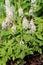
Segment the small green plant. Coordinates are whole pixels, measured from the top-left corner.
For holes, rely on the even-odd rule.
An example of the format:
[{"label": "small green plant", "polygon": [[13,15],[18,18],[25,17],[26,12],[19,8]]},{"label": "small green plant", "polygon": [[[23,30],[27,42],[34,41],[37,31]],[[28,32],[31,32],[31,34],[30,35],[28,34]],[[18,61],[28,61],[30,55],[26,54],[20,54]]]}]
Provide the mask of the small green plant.
[{"label": "small green plant", "polygon": [[[31,54],[34,54],[35,51],[38,52],[39,54],[42,54],[42,49],[41,49],[41,46],[43,46],[43,19],[39,17],[37,17],[33,15],[37,15],[35,11],[35,14],[33,14],[32,18],[33,17],[34,24],[33,23],[34,27],[36,26],[36,28],[30,31],[30,29],[32,29],[32,28],[28,28],[28,27],[27,28],[23,28],[23,22],[24,20],[23,19],[24,17],[27,17],[25,19],[28,22],[28,20],[30,20],[31,19],[31,16],[28,15],[28,11],[30,9],[31,6],[30,6],[31,4],[30,3],[31,1],[29,0],[29,1],[25,1],[25,0],[17,0],[18,1],[14,0],[14,2],[11,0],[12,2],[11,2],[11,5],[13,4],[15,6],[15,14],[14,15],[15,15],[15,18],[14,19],[11,19],[16,26],[16,28],[12,30],[10,25],[8,25],[8,28],[5,30],[5,29],[0,29],[0,65],[6,65],[6,63],[8,60],[11,60],[12,57],[12,60],[14,61],[14,60],[19,59],[18,61],[20,61],[17,64],[18,65],[22,61],[24,57]],[[24,11],[24,12],[22,12],[22,14],[19,16],[19,14],[18,14],[18,8],[21,8],[22,5],[23,10],[21,9],[21,11]],[[21,17],[22,14],[24,15]],[[20,4],[20,3],[22,3]],[[29,23],[31,23],[29,22]],[[25,26],[26,27],[26,25]],[[26,19],[27,18],[27,19]],[[34,25],[35,24],[35,25]],[[35,30],[36,29],[36,30]]]}]

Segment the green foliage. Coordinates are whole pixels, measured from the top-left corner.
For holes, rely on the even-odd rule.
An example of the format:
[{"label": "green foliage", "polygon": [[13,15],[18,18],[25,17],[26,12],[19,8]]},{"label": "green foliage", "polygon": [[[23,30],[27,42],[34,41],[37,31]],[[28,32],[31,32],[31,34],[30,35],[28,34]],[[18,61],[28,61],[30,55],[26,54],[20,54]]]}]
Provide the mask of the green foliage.
[{"label": "green foliage", "polygon": [[[14,31],[15,32],[15,34],[13,33],[12,32],[11,29],[9,27],[8,30],[2,30],[0,29],[0,65],[6,65],[6,63],[8,60],[11,60],[12,57],[12,60],[21,59],[19,60],[20,63],[20,60],[23,60],[24,57],[31,54],[34,54],[35,51],[38,52],[39,54],[42,54],[42,49],[41,49],[41,46],[43,46],[43,19],[40,17],[37,16],[40,13],[36,14],[36,10],[39,11],[41,9],[40,4],[38,5],[38,7],[36,6],[36,10],[35,10],[35,13],[37,17],[34,16],[34,22],[36,26],[36,32],[32,34],[29,34],[30,33],[26,34],[26,32],[27,30],[23,29],[22,24],[20,17],[18,16],[18,9],[20,5],[23,8],[24,14],[23,16],[25,16],[25,13],[27,13],[30,8],[30,0],[29,1],[27,0],[28,2],[24,2],[25,0],[20,0],[20,2],[21,4],[18,3],[19,0],[14,0],[14,2],[11,0],[11,5],[14,5],[15,6],[15,21],[14,22],[16,24],[17,27],[16,31]],[[1,16],[3,18],[5,17],[5,11],[4,11],[5,9],[3,9],[3,5],[2,8],[0,9],[3,15],[3,16]],[[24,44],[20,44],[21,39],[24,41]],[[26,15],[29,18],[29,16],[28,15]],[[42,0],[40,0],[41,2]],[[1,1],[1,0],[0,0]],[[3,4],[4,5],[4,4]],[[4,12],[4,13],[3,13]],[[28,30],[29,31],[29,30]]]},{"label": "green foliage", "polygon": [[0,4],[0,25],[1,23],[5,18],[6,17],[5,6],[1,1]]},{"label": "green foliage", "polygon": [[39,17],[42,17],[43,16],[42,12],[43,14],[43,0],[37,0],[37,4],[35,8],[34,9],[35,15]]}]

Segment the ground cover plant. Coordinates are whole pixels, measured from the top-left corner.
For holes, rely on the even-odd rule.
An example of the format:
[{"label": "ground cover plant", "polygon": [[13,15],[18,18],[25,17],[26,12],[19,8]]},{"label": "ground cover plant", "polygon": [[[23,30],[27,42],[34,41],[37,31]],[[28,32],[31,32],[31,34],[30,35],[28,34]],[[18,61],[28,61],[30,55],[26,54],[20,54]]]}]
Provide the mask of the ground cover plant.
[{"label": "ground cover plant", "polygon": [[12,61],[17,60],[16,65],[22,65],[20,63],[22,62],[25,57],[30,55],[34,55],[34,52],[36,52],[40,54],[43,54],[43,0],[0,0],[0,65],[6,65],[7,61],[10,60],[14,60]]}]

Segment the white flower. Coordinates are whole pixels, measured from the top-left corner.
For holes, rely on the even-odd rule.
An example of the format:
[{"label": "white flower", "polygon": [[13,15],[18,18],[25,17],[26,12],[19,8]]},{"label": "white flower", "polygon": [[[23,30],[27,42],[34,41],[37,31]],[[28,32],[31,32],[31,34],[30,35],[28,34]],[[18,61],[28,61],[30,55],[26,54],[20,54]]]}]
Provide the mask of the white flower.
[{"label": "white flower", "polygon": [[10,6],[10,0],[5,0],[5,2],[6,6]]},{"label": "white flower", "polygon": [[32,32],[35,32],[36,30],[36,26],[34,24],[33,19],[31,19],[30,24],[30,28]]},{"label": "white flower", "polygon": [[37,1],[35,0],[31,0],[31,3],[35,3]]},{"label": "white flower", "polygon": [[34,6],[32,7],[36,6],[36,0],[31,0],[31,6]]},{"label": "white flower", "polygon": [[36,26],[34,24],[31,28],[31,30],[36,31]]},{"label": "white flower", "polygon": [[20,42],[21,45],[24,45],[24,41],[22,39]]},{"label": "white flower", "polygon": [[34,30],[30,29],[29,32],[29,34],[31,34],[35,32]]},{"label": "white flower", "polygon": [[18,9],[19,15],[20,16],[24,15],[23,14],[23,9],[21,7]]},{"label": "white flower", "polygon": [[13,9],[12,7],[7,7],[6,5],[6,13],[7,17],[11,18],[9,19],[13,18],[14,14]]},{"label": "white flower", "polygon": [[34,25],[33,19],[31,19],[30,22],[30,26]]},{"label": "white flower", "polygon": [[29,29],[29,22],[26,18],[25,16],[23,19],[23,28],[27,29],[28,27]]},{"label": "white flower", "polygon": [[10,8],[13,13],[15,9],[14,10],[14,6],[11,6]]},{"label": "white flower", "polygon": [[2,29],[6,29],[7,26],[5,22],[3,20],[2,25]]},{"label": "white flower", "polygon": [[33,8],[31,7],[29,11],[29,14],[32,15],[33,13]]},{"label": "white flower", "polygon": [[6,17],[5,22],[7,24],[11,23],[10,22],[10,21],[9,17]]},{"label": "white flower", "polygon": [[12,25],[11,29],[13,33],[15,29],[16,31],[16,27],[13,23],[13,27]]}]

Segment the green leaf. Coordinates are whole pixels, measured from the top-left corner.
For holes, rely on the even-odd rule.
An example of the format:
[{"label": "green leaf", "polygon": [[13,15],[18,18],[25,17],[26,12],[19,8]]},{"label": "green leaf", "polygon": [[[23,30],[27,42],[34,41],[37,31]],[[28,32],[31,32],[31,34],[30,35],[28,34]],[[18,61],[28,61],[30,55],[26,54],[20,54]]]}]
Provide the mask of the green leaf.
[{"label": "green leaf", "polygon": [[42,35],[40,33],[36,33],[37,38],[41,40],[43,40]]},{"label": "green leaf", "polygon": [[41,55],[42,53],[42,49],[38,49],[38,51]]},{"label": "green leaf", "polygon": [[32,38],[32,36],[30,35],[23,35],[23,38],[25,41],[26,42],[30,41]]}]

